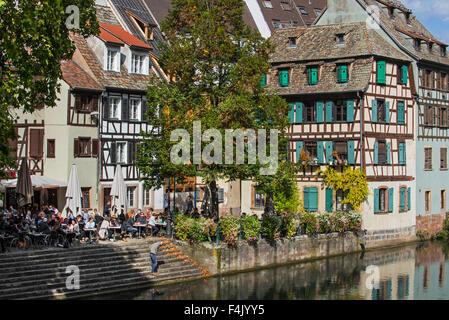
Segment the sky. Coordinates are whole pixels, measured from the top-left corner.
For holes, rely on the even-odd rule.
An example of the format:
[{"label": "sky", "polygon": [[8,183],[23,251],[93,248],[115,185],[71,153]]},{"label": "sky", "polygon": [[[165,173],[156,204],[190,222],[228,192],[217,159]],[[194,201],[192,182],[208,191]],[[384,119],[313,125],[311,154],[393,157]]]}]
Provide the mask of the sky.
[{"label": "sky", "polygon": [[435,38],[449,45],[449,0],[403,0],[401,1],[407,9],[411,9],[413,13],[424,26],[433,34]]}]

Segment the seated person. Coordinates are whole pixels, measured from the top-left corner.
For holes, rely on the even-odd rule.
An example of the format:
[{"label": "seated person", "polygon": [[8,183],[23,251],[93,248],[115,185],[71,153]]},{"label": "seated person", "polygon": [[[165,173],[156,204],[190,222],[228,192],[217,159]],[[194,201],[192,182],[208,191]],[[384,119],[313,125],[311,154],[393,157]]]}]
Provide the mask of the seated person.
[{"label": "seated person", "polygon": [[101,225],[99,231],[99,235],[100,239],[105,240],[106,240],[106,235],[109,234],[109,229],[108,229],[110,225],[110,219],[109,217],[105,217],[101,223]]},{"label": "seated person", "polygon": [[138,230],[138,229],[134,227],[133,226],[135,222],[133,218],[132,217],[132,213],[131,211],[128,215],[128,220],[125,221],[122,226],[122,240],[124,240],[124,236],[125,232],[131,232],[131,234],[133,237]]},{"label": "seated person", "polygon": [[38,232],[46,234],[50,234],[51,229],[50,228],[49,224],[47,222],[47,218],[44,218],[40,224],[39,224],[38,228]]},{"label": "seated person", "polygon": [[156,225],[156,221],[154,215],[155,214],[150,214],[149,224],[148,222],[148,224],[151,229],[151,230],[152,235],[157,235],[158,231],[159,233],[159,229]]},{"label": "seated person", "polygon": [[[90,217],[88,221],[85,225],[84,229],[95,229],[95,223],[93,217]],[[92,233],[96,231],[89,230],[91,231],[84,230],[87,232],[89,240],[90,242],[92,239]]]}]

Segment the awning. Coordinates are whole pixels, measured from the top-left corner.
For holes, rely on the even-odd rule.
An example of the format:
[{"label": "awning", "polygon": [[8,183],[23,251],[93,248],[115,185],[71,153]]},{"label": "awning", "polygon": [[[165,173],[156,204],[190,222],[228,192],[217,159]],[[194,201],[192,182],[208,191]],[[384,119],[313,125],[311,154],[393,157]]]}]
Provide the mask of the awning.
[{"label": "awning", "polygon": [[[53,188],[66,187],[68,183],[54,179],[43,176],[31,175],[31,181],[33,188]],[[0,184],[1,184],[2,188],[15,188],[17,183],[17,179],[11,179],[7,180],[1,180]]]}]

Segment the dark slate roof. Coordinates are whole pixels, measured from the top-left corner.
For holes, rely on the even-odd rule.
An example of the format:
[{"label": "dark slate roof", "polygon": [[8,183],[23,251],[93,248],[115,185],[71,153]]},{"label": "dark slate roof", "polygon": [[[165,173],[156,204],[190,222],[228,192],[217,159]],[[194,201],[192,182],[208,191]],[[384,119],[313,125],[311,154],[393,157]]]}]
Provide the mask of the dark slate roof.
[{"label": "dark slate roof", "polygon": [[[368,87],[375,57],[382,57],[410,63],[410,59],[389,44],[374,31],[368,28],[365,23],[348,23],[331,25],[284,29],[280,29],[273,33],[271,41],[277,46],[271,58],[272,68],[269,75],[268,88],[277,90],[280,95],[297,94],[326,93],[356,91],[365,91]],[[349,64],[349,81],[345,83],[338,83],[336,68],[339,63]],[[307,68],[313,65],[320,66],[318,85],[308,85],[308,79]],[[279,87],[279,69],[288,67],[291,69],[289,87]],[[345,45],[336,44],[336,34],[345,33]],[[289,48],[289,37],[296,37],[297,48]]]},{"label": "dark slate roof", "polygon": [[148,24],[158,26],[157,22],[155,21],[145,5],[142,0],[110,0],[112,4],[117,11],[120,17],[132,34],[140,39],[140,40],[148,42],[153,49],[152,53],[159,57],[159,48],[158,41],[164,41],[162,33],[158,27],[154,27],[153,32],[153,40],[146,41],[131,19],[129,15],[126,11],[130,12],[137,17]]},{"label": "dark slate roof", "polygon": [[[381,24],[388,32],[395,39],[410,53],[420,59],[449,65],[449,51],[446,57],[441,57],[438,43],[443,44],[434,37],[420,22],[412,13],[410,13],[409,23],[407,23],[405,16],[405,11],[398,9],[394,9],[394,19],[390,18],[387,7],[387,4],[391,4],[402,9],[410,12],[399,0],[357,0],[361,5],[365,7],[374,5],[379,7],[379,19]],[[413,43],[412,35],[418,37],[426,39],[435,43],[432,51],[429,51],[427,44],[423,42],[420,50],[415,50]]]},{"label": "dark slate roof", "polygon": [[61,69],[64,81],[68,83],[69,86],[73,89],[88,89],[102,91],[103,89],[100,84],[99,84],[85,71],[77,64],[71,60],[65,60],[61,62]]},{"label": "dark slate roof", "polygon": [[96,5],[96,12],[97,20],[104,23],[109,24],[120,26],[120,24],[110,7],[106,6]]},{"label": "dark slate roof", "polygon": [[[289,24],[294,27],[309,26],[313,24],[318,17],[317,11],[323,12],[328,0],[296,0],[292,1],[280,0],[270,0],[272,8],[266,8],[264,5],[264,0],[257,0],[258,3],[266,22],[272,32],[276,29],[274,23],[274,22],[282,24]],[[287,7],[283,4],[285,3],[289,5],[289,10],[285,10]],[[293,2],[297,6],[293,7]]]},{"label": "dark slate roof", "polygon": [[[171,0],[143,0],[148,7],[151,11],[157,21],[159,25],[167,17],[168,12],[172,7]],[[257,27],[249,10],[245,2],[244,4],[243,13],[243,19],[246,24],[247,25],[254,30],[257,30]],[[326,1],[324,0],[318,0],[321,1]]]},{"label": "dark slate roof", "polygon": [[102,64],[93,52],[89,47],[85,39],[81,36],[77,34],[73,34],[72,39],[76,47],[79,51],[98,82],[104,87],[117,88],[132,90],[139,90],[146,91],[150,77],[153,72],[150,68],[150,76],[131,74],[130,75],[122,63],[120,72],[111,72],[103,70]]},{"label": "dark slate roof", "polygon": [[[297,28],[279,29],[274,32],[271,37],[271,41],[276,47],[275,52],[271,55],[270,63],[277,63],[289,61],[307,61],[337,59],[352,57],[369,56],[380,56],[403,61],[411,62],[411,59],[397,50],[372,29],[368,28],[365,22],[338,24]],[[336,43],[336,34],[344,34],[344,45],[340,45]],[[296,48],[289,48],[289,37],[297,37],[296,44]]]}]

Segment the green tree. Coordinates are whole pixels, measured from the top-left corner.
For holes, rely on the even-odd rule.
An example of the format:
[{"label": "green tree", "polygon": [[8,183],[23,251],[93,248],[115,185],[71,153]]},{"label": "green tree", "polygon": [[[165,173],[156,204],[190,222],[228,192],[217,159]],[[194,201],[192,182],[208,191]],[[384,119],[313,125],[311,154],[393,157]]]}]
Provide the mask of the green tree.
[{"label": "green tree", "polygon": [[[275,95],[268,95],[261,86],[262,74],[267,74],[269,67],[268,59],[274,47],[258,33],[245,26],[242,18],[243,0],[173,0],[173,6],[162,26],[167,42],[161,45],[161,65],[170,76],[171,81],[167,82],[157,78],[152,78],[147,96],[150,107],[147,113],[148,122],[154,130],[146,134],[138,152],[137,161],[147,187],[161,187],[167,178],[174,177],[180,182],[186,177],[201,177],[209,187],[211,194],[210,212],[218,218],[218,197],[216,180],[221,179],[233,181],[240,179],[250,179],[260,175],[259,169],[264,166],[258,157],[256,164],[250,164],[246,158],[244,164],[224,164],[224,143],[219,155],[215,149],[211,154],[223,160],[223,164],[207,163],[203,161],[200,165],[191,159],[189,163],[175,164],[170,161],[170,151],[177,142],[170,142],[171,132],[176,129],[186,129],[192,136],[194,121],[201,121],[202,132],[212,128],[217,129],[224,138],[226,129],[279,129],[281,136],[288,125],[287,102]],[[208,144],[203,141],[202,150]],[[191,139],[189,143],[192,151],[193,144]]]},{"label": "green tree", "polygon": [[62,78],[60,67],[60,60],[71,59],[74,49],[69,36],[70,31],[89,36],[98,32],[98,26],[94,4],[94,0],[21,0],[17,1],[9,0],[0,0],[0,54],[0,76],[2,80],[0,84],[0,132],[0,176],[5,174],[5,168],[11,168],[15,165],[10,153],[9,141],[16,138],[13,120],[9,108],[20,109],[25,112],[33,112],[36,107],[44,105],[52,107],[56,105],[56,97],[59,90],[58,79]]}]

